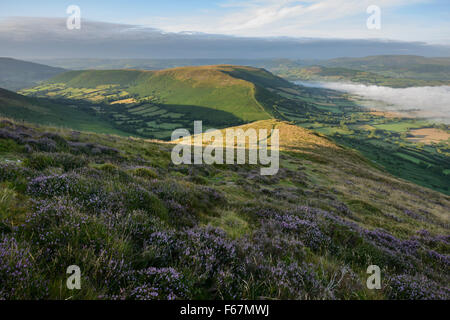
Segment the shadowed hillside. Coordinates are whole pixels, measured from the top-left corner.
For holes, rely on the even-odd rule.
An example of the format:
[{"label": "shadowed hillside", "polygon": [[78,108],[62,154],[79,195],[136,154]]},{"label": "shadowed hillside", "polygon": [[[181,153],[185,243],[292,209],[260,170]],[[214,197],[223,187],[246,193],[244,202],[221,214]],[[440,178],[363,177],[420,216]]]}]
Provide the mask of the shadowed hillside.
[{"label": "shadowed hillside", "polygon": [[[116,70],[106,71],[71,71],[55,77],[48,81],[48,86],[38,87],[26,93],[46,93],[51,92],[53,96],[68,96],[63,94],[67,88],[88,89],[103,89],[111,87],[120,88],[122,97],[128,96],[133,97],[136,101],[148,99],[155,100],[165,104],[206,107],[227,112],[244,121],[250,121],[270,118],[273,111],[270,106],[264,106],[263,102],[257,99],[256,92],[264,88],[287,87],[293,86],[288,82],[275,76],[265,70],[248,67],[243,67],[223,65],[217,66],[183,67],[158,71]],[[98,100],[102,100],[99,96]]]},{"label": "shadowed hillside", "polygon": [[111,133],[125,135],[125,132],[115,128],[107,122],[94,116],[91,109],[81,103],[77,104],[63,104],[47,99],[27,97],[0,88],[0,116],[13,118],[19,121],[27,121],[40,124],[57,126],[79,130],[107,133]]},{"label": "shadowed hillside", "polygon": [[169,139],[172,131],[177,128],[192,128],[193,120],[202,120],[205,128],[221,128],[253,121],[274,118],[286,119],[280,110],[303,113],[315,109],[301,101],[294,101],[283,96],[284,92],[297,86],[272,74],[266,70],[248,67],[224,65],[216,66],[184,67],[155,71],[122,70],[70,71],[57,76],[41,85],[21,91],[24,95],[56,100],[62,104],[90,104],[95,115],[111,123],[119,130],[125,131],[135,136],[163,139]]},{"label": "shadowed hillside", "polygon": [[17,90],[33,86],[41,81],[46,80],[56,75],[65,71],[67,71],[61,68],[51,67],[46,65],[40,64],[8,58],[4,58],[0,57],[0,87],[2,87],[11,90]]}]

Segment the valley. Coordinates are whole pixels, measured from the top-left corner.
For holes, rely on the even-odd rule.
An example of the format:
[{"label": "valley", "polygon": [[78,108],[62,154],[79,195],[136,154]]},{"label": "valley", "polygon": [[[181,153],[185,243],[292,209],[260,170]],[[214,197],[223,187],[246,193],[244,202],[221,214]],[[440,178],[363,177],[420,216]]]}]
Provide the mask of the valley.
[{"label": "valley", "polygon": [[[259,120],[274,118],[287,121],[325,135],[337,142],[360,152],[376,165],[397,176],[450,195],[449,173],[450,167],[449,155],[448,126],[424,119],[411,118],[401,114],[376,112],[377,109],[366,108],[358,98],[340,91],[295,85],[262,69],[227,65],[218,66],[182,67],[160,71],[112,70],[69,71],[31,88],[20,90],[28,98],[54,105],[69,106],[60,109],[53,107],[52,116],[20,113],[20,108],[4,108],[3,116],[50,125],[57,125],[67,118],[65,125],[75,129],[84,128],[89,131],[164,140],[168,140],[174,129],[181,128],[192,130],[194,120],[202,120],[205,130],[212,128],[220,129]],[[418,138],[414,130],[435,130],[434,136],[442,139]],[[66,117],[74,110],[79,115]]]}]

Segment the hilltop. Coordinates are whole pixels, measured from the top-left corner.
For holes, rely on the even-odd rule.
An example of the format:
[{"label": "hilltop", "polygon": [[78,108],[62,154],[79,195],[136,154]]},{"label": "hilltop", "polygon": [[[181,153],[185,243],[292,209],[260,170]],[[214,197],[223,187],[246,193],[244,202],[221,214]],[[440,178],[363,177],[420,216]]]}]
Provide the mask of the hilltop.
[{"label": "hilltop", "polygon": [[33,86],[37,84],[41,81],[46,80],[58,74],[67,71],[64,69],[55,67],[51,67],[46,65],[8,58],[0,57],[0,87],[2,87],[11,90],[17,90]]},{"label": "hilltop", "polygon": [[[377,168],[354,151],[336,145],[325,137],[285,122],[267,120],[246,124],[244,128],[278,128],[284,144],[280,156],[280,170],[276,176],[259,176],[259,165],[173,165],[170,159],[172,144],[161,141],[149,141],[23,124],[4,119],[0,123],[0,254],[1,298],[10,299],[250,299],[449,299],[447,264],[450,197],[396,178]],[[65,268],[76,263],[82,270],[82,290],[69,291],[62,284],[66,279]],[[367,267],[374,264],[380,266],[382,274],[382,290],[367,290]]]}]

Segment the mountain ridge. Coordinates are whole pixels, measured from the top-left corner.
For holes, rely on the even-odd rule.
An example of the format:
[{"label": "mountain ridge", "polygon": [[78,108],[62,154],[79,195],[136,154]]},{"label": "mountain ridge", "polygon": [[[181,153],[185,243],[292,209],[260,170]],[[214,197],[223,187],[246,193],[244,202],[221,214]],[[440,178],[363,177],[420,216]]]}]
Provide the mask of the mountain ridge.
[{"label": "mountain ridge", "polygon": [[40,82],[48,79],[58,74],[66,71],[65,69],[27,61],[19,60],[7,57],[0,57],[0,87],[14,91],[35,85]]},{"label": "mountain ridge", "polygon": [[40,96],[40,92],[46,94],[54,89],[52,96],[68,97],[63,91],[71,88],[82,89],[104,89],[108,86],[114,86],[121,90],[121,96],[113,102],[122,101],[127,98],[131,98],[142,101],[150,99],[166,104],[206,107],[227,112],[244,121],[251,121],[267,119],[273,117],[275,111],[270,103],[265,103],[259,98],[264,96],[271,97],[273,101],[280,98],[276,93],[267,91],[278,87],[294,87],[292,83],[278,77],[263,69],[243,66],[221,65],[199,66],[180,67],[155,71],[126,69],[120,70],[93,70],[69,71],[56,76],[46,81],[43,86],[34,88],[23,93]]}]

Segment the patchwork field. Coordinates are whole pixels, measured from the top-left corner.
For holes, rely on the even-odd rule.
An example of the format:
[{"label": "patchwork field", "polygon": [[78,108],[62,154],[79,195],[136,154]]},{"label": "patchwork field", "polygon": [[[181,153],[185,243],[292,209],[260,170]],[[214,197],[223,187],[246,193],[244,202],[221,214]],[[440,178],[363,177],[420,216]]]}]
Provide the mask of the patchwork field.
[{"label": "patchwork field", "polygon": [[408,139],[414,142],[420,142],[424,143],[429,144],[444,142],[449,142],[450,137],[450,133],[447,132],[443,130],[434,128],[425,128],[421,129],[417,129],[411,130],[409,132],[412,137],[408,137]]}]

